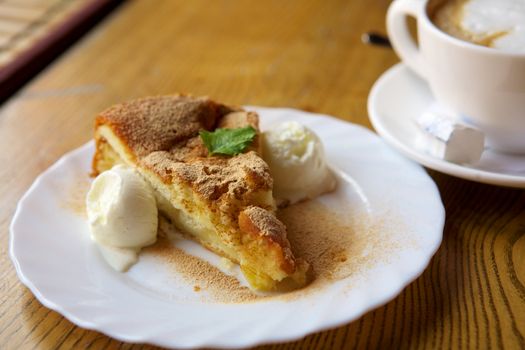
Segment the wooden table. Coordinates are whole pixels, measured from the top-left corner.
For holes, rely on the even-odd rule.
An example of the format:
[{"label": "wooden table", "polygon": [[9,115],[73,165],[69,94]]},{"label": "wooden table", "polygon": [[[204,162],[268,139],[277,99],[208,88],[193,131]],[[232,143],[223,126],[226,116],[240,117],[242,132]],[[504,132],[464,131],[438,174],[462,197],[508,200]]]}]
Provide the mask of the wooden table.
[{"label": "wooden table", "polygon": [[[366,109],[367,95],[374,81],[399,59],[389,49],[364,46],[359,39],[363,32],[372,29],[383,31],[388,0],[292,1],[142,1],[129,1],[3,106],[0,112],[0,274],[0,348],[143,348],[139,345],[122,344],[99,333],[78,328],[58,314],[42,306],[18,280],[7,253],[9,224],[18,200],[37,175],[68,151],[91,139],[93,115],[113,103],[140,96],[182,91],[208,95],[226,103],[292,107],[325,113],[370,127]],[[312,335],[293,343],[268,346],[276,349],[401,348],[525,348],[525,192],[469,182],[430,171],[439,187],[447,212],[443,244],[424,274],[401,293],[395,300],[348,325]]]}]

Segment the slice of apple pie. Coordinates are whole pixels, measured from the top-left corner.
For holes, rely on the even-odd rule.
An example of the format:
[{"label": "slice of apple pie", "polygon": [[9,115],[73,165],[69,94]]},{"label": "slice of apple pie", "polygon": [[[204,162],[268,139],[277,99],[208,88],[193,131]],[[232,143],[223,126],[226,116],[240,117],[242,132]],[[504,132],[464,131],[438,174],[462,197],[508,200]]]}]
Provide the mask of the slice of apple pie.
[{"label": "slice of apple pie", "polygon": [[[133,167],[148,181],[154,190],[160,212],[185,234],[212,251],[239,264],[247,280],[253,288],[261,290],[278,290],[302,287],[307,281],[308,263],[300,258],[295,258],[286,237],[286,228],[275,216],[275,206],[272,194],[272,179],[267,165],[261,156],[257,114],[217,103],[207,98],[198,98],[182,95],[151,97],[126,102],[112,107],[97,115],[95,123],[96,152],[93,161],[93,170],[95,175],[118,164],[123,163]],[[218,128],[231,129],[252,126],[258,132],[251,144],[243,153],[232,156],[210,155],[198,133],[203,130],[212,131]]]}]

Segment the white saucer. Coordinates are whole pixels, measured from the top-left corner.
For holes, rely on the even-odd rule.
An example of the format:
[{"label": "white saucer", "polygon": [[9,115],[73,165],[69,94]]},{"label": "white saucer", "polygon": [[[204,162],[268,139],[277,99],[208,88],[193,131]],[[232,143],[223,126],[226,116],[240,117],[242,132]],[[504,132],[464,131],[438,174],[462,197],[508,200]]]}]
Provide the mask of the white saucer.
[{"label": "white saucer", "polygon": [[478,182],[511,187],[525,188],[525,156],[501,154],[487,149],[478,163],[469,165],[459,165],[436,158],[417,148],[416,143],[417,136],[420,131],[412,120],[436,102],[426,83],[412,72],[404,64],[397,64],[384,73],[375,83],[368,98],[368,107],[369,117],[375,129],[388,143],[406,156],[429,168],[451,175]]}]

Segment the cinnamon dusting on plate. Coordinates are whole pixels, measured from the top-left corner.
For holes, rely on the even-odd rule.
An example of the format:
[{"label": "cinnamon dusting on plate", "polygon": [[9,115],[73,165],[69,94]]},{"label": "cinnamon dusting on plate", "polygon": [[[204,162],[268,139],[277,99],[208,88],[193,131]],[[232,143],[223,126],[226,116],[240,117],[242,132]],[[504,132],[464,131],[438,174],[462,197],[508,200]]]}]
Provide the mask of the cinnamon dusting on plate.
[{"label": "cinnamon dusting on plate", "polygon": [[86,197],[90,187],[90,180],[87,174],[85,178],[81,178],[70,185],[71,186],[68,190],[69,195],[64,198],[60,204],[62,208],[72,212],[80,217],[87,218],[86,205]]},{"label": "cinnamon dusting on plate", "polygon": [[[254,294],[249,288],[242,286],[235,277],[227,275],[211,264],[199,258],[189,254],[172,244],[168,238],[163,234],[159,234],[157,242],[155,244],[144,249],[142,253],[155,255],[165,261],[186,283],[198,286],[198,290],[204,290],[208,292],[214,302],[233,303],[238,303],[256,300],[265,297]],[[195,286],[193,290],[197,291]]]},{"label": "cinnamon dusting on plate", "polygon": [[312,266],[314,278],[311,284],[302,289],[283,294],[277,297],[282,300],[292,300],[304,297],[322,290],[326,287],[338,281],[349,278],[356,284],[360,278],[366,277],[364,273],[376,264],[387,263],[394,253],[400,249],[397,237],[392,236],[393,231],[402,230],[405,226],[398,220],[392,219],[388,213],[372,216],[366,212],[359,212],[348,204],[335,209],[315,200],[295,204],[281,210],[278,214],[279,218],[287,227],[289,240],[295,255],[305,258]]},{"label": "cinnamon dusting on plate", "polygon": [[315,279],[339,280],[359,273],[362,269],[377,261],[378,256],[385,256],[393,249],[395,244],[385,234],[385,223],[383,219],[375,217],[373,221],[368,213],[356,213],[354,208],[349,206],[336,209],[330,208],[315,200],[297,204],[281,210],[278,217],[287,227],[288,237],[295,255],[302,257],[311,263]]}]

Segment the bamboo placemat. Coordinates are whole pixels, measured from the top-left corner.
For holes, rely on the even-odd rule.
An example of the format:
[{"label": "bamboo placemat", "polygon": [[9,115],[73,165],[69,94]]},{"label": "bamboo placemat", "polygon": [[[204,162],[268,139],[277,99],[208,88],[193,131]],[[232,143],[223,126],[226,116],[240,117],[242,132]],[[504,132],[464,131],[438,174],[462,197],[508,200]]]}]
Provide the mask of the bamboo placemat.
[{"label": "bamboo placemat", "polygon": [[29,48],[39,40],[58,26],[72,14],[76,10],[78,10],[87,4],[90,0],[0,0],[0,68],[5,66],[14,60],[25,50]]},{"label": "bamboo placemat", "polygon": [[74,43],[124,0],[0,0],[0,103],[11,96],[24,84],[32,78],[70,46]]}]

